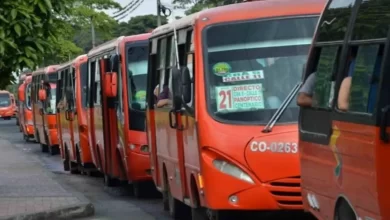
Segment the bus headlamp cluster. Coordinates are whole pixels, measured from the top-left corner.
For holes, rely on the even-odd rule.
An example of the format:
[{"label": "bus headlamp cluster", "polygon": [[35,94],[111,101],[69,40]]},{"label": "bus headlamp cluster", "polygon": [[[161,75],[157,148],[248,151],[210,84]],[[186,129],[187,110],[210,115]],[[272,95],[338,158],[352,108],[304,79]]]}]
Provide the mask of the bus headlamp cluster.
[{"label": "bus headlamp cluster", "polygon": [[252,184],[254,184],[254,182],[250,176],[241,169],[238,167],[226,161],[218,159],[215,159],[213,162],[214,167],[218,169],[221,172],[229,175],[234,177]]}]

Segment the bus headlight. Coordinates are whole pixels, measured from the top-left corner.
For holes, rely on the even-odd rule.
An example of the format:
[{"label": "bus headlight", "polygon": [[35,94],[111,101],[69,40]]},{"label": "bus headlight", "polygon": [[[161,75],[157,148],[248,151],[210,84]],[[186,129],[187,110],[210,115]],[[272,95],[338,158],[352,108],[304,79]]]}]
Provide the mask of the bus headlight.
[{"label": "bus headlight", "polygon": [[213,165],[221,172],[230,175],[234,177],[252,184],[254,184],[254,182],[249,175],[242,170],[238,167],[228,162],[223,160],[216,159],[213,161]]}]

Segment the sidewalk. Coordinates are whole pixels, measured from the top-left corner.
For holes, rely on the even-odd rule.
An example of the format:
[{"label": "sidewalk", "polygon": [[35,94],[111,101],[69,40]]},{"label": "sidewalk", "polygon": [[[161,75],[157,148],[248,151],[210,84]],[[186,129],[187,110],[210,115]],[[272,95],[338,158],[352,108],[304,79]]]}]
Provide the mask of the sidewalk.
[{"label": "sidewalk", "polygon": [[6,140],[0,138],[0,219],[14,220],[33,220],[37,219],[41,220],[48,219],[72,219],[78,217],[84,217],[93,215],[94,211],[93,205],[80,193],[76,192],[55,180],[55,175],[44,169],[38,160],[34,155],[28,155],[24,152],[19,150]]}]

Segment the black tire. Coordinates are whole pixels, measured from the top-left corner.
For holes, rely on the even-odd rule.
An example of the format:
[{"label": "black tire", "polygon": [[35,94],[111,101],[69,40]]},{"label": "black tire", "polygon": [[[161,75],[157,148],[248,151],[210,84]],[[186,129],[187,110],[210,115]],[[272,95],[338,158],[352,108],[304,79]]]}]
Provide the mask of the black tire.
[{"label": "black tire", "polygon": [[64,150],[65,155],[65,159],[63,161],[63,167],[64,171],[70,171],[69,160],[69,156],[66,146]]},{"label": "black tire", "polygon": [[51,146],[47,149],[49,149],[49,154],[53,156],[54,155],[60,154],[59,153],[59,146],[58,145],[54,145],[52,146]]},{"label": "black tire", "polygon": [[168,210],[171,217],[175,219],[185,219],[186,217],[186,210],[190,209],[185,204],[180,201],[176,199],[172,196],[171,191],[169,185],[168,185],[167,189],[167,193],[169,205],[169,210]]},{"label": "black tire", "polygon": [[45,153],[48,152],[48,146],[44,144],[41,143],[40,145],[41,147],[41,152]]},{"label": "black tire", "polygon": [[334,219],[337,220],[356,220],[356,216],[354,212],[350,206],[346,201],[340,201],[338,207],[336,207],[336,210]]},{"label": "black tire", "polygon": [[105,174],[104,175],[104,179],[103,177],[104,185],[107,187],[114,187],[118,184],[117,183],[116,179],[110,177],[109,175]]},{"label": "black tire", "polygon": [[209,216],[208,218],[205,208],[201,207],[193,208],[192,206],[191,211],[191,219],[194,220],[209,220]]}]

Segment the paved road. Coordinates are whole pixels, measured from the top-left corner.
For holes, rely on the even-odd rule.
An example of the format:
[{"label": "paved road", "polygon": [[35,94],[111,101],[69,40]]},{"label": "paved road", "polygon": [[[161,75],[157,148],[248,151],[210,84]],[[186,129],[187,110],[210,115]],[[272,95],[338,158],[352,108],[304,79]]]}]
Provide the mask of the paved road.
[{"label": "paved road", "polygon": [[[37,156],[41,162],[43,166],[67,183],[71,187],[80,192],[91,201],[95,208],[95,217],[85,218],[84,220],[100,219],[104,220],[109,219],[122,220],[126,219],[139,220],[171,220],[167,212],[163,211],[161,198],[136,199],[131,196],[131,190],[128,188],[108,188],[104,187],[102,178],[79,175],[72,175],[67,172],[63,171],[63,167],[59,155],[55,156],[50,156],[41,152],[39,144],[33,143],[25,143],[20,132],[15,124],[15,119],[8,121],[0,120],[0,138],[8,140],[21,150]],[[288,213],[282,213],[274,214],[266,213],[260,217],[249,217],[248,219],[293,220],[313,219],[305,215]],[[189,215],[185,220],[192,219]]]},{"label": "paved road", "polygon": [[130,196],[130,189],[124,188],[105,188],[103,184],[103,178],[91,177],[80,175],[72,175],[67,172],[63,171],[62,163],[59,156],[50,156],[47,154],[43,154],[40,150],[39,144],[31,143],[25,143],[20,132],[15,124],[15,119],[9,120],[0,120],[0,137],[9,141],[14,144],[14,146],[26,152],[36,155],[44,166],[58,177],[66,182],[76,190],[84,194],[95,205],[95,217],[85,218],[85,220],[114,219],[116,220],[129,219],[130,216],[132,220],[171,220],[168,214],[164,212],[160,198],[154,198],[139,200]]}]

